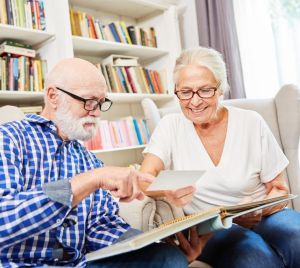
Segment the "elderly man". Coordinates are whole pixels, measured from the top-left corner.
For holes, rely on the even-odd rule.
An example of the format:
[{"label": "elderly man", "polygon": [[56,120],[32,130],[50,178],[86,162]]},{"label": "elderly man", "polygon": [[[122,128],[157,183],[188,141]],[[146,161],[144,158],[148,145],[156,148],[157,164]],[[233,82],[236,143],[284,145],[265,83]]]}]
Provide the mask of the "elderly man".
[{"label": "elderly man", "polygon": [[185,267],[187,263],[185,256],[174,247],[162,244],[155,244],[141,250],[92,263],[86,263],[85,254],[107,246],[134,231],[118,214],[118,206],[107,189],[122,201],[129,201],[143,198],[143,194],[139,187],[139,181],[151,182],[153,177],[126,168],[116,167],[103,167],[103,163],[77,141],[90,139],[94,135],[101,112],[107,111],[112,103],[106,96],[106,85],[102,74],[89,62],[76,58],[64,60],[57,64],[49,74],[46,82],[45,107],[41,115],[27,115],[24,120],[0,125],[0,266],[4,267],[52,265],[90,267],[124,267],[128,266],[133,267]]}]

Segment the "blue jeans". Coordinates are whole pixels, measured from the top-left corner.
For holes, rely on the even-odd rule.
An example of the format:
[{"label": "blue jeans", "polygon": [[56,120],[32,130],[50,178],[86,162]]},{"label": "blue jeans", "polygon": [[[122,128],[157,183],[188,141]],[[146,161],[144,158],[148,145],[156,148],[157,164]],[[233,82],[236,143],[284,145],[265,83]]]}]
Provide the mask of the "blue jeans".
[{"label": "blue jeans", "polygon": [[[95,261],[87,263],[87,268],[95,268],[99,267],[104,268],[112,268],[110,267],[119,268],[159,268],[184,268],[188,266],[187,259],[183,253],[177,247],[170,245],[162,243],[154,243],[144,248],[127,253],[100,260]],[[141,231],[134,229],[129,229],[124,235],[119,238],[116,242],[124,240],[141,233]]]},{"label": "blue jeans", "polygon": [[274,268],[280,267],[296,268],[300,268],[300,213],[290,209],[284,209],[284,210],[263,218],[261,222],[251,230],[234,224],[231,229],[217,231],[207,244],[198,259],[211,265],[215,268],[221,267],[224,268],[236,268],[240,267],[247,268]]}]

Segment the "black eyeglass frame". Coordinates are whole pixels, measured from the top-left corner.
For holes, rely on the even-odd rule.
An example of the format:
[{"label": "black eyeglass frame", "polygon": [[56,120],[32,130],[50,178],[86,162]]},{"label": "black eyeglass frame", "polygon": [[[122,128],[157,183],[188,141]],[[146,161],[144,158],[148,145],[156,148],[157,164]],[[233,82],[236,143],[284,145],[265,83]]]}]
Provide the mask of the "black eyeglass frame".
[{"label": "black eyeglass frame", "polygon": [[[108,111],[111,107],[113,103],[111,100],[105,97],[104,100],[100,101],[98,101],[94,99],[86,99],[74,94],[56,86],[56,90],[57,89],[61,91],[75,99],[80,101],[84,102],[84,109],[87,111],[95,111],[99,106],[100,111],[104,112]],[[94,101],[95,103],[97,102],[93,108],[94,109],[87,109],[86,106],[86,102],[89,101]],[[106,103],[110,103],[110,107],[109,105],[108,109],[104,110],[101,109],[103,103]]]},{"label": "black eyeglass frame", "polygon": [[[200,88],[196,91],[191,90],[192,94],[193,95],[189,98],[183,99],[178,96],[178,93],[183,90],[177,90],[176,92],[176,84],[175,87],[174,94],[176,95],[179,100],[189,100],[193,98],[195,94],[197,94],[199,98],[206,99],[207,99],[211,98],[215,96],[215,93],[218,89],[221,83],[220,80],[215,87],[206,87]],[[208,89],[213,89],[213,95],[209,97],[202,97],[200,94],[201,90],[204,90],[202,89],[210,90]]]}]

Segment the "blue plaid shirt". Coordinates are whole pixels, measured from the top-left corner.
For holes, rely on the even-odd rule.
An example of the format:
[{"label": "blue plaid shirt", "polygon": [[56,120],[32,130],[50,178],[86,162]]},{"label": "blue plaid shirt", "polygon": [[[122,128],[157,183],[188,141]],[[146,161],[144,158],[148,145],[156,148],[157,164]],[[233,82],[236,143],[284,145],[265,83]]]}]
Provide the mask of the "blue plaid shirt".
[{"label": "blue plaid shirt", "polygon": [[[34,115],[27,115],[24,120],[12,122],[0,126],[0,267],[32,266],[45,264],[54,265],[85,266],[85,259],[84,254],[108,246],[130,228],[118,214],[118,206],[109,193],[100,189],[86,198],[74,208],[70,207],[71,202],[70,185],[69,180],[75,175],[103,165],[104,164],[88,151],[76,140],[64,141],[57,135],[57,129],[52,122],[40,116]],[[69,260],[63,259],[63,252],[68,254]],[[66,196],[65,201],[60,201],[59,196]]]}]

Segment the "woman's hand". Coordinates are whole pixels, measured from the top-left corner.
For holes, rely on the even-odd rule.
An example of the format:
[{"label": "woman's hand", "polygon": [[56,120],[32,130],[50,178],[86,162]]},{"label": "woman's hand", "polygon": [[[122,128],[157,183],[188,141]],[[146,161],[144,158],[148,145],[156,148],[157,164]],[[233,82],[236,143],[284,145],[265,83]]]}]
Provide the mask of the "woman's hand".
[{"label": "woman's hand", "polygon": [[[270,215],[277,212],[281,210],[287,206],[288,202],[284,202],[276,205],[259,210],[246,214],[234,219],[234,222],[246,228],[251,228],[256,225],[260,222],[263,216],[264,216]],[[288,194],[288,188],[284,179],[282,173],[281,173],[271,181],[265,184],[267,192],[265,199],[268,199],[277,197],[282,196]],[[244,200],[243,204],[244,203],[249,202],[254,200],[249,200]]]},{"label": "woman's hand", "polygon": [[211,233],[204,235],[199,236],[196,227],[194,226],[188,230],[189,234],[187,238],[182,232],[180,232],[176,234],[176,241],[173,240],[175,239],[169,238],[166,240],[167,242],[177,246],[181,249],[186,256],[188,260],[189,263],[197,259],[197,258],[201,253],[208,240],[212,237],[213,234]]},{"label": "woman's hand", "polygon": [[262,209],[255,211],[241,216],[234,219],[234,223],[235,223],[246,228],[251,228],[258,224],[261,221],[262,217]]},{"label": "woman's hand", "polygon": [[193,186],[190,186],[186,187],[175,190],[164,191],[164,194],[168,201],[178,207],[182,207],[191,202],[193,198],[194,192],[195,194],[196,188]]},{"label": "woman's hand", "polygon": [[[289,192],[287,184],[284,178],[282,173],[281,173],[271,181],[265,184],[267,191],[267,195],[265,199],[266,199],[287,195]],[[263,209],[263,216],[265,216],[270,215],[279,211],[286,207],[288,204],[288,202],[283,202],[285,203],[280,203],[274,206]]]}]

